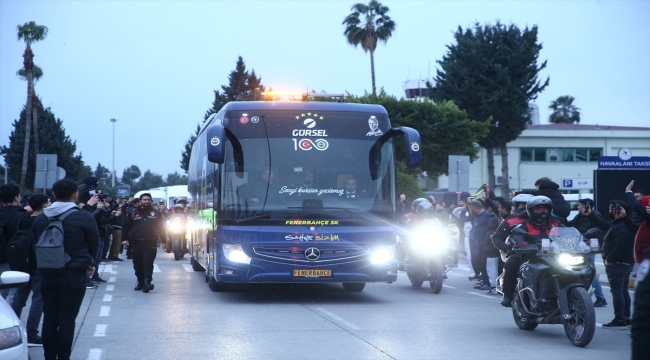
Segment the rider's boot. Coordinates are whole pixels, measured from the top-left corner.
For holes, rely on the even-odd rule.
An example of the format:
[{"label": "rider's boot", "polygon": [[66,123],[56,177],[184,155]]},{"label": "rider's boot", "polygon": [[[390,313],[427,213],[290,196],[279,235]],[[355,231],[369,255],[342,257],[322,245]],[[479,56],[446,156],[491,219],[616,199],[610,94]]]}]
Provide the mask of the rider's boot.
[{"label": "rider's boot", "polygon": [[144,279],[144,285],[142,290],[144,293],[148,293],[150,291],[154,289],[154,284],[151,283],[152,279],[148,278]]}]

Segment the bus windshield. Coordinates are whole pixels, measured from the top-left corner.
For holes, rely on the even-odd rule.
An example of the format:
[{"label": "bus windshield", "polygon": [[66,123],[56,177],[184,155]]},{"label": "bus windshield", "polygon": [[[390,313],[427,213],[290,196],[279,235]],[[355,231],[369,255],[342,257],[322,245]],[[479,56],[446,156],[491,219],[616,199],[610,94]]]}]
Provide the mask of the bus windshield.
[{"label": "bus windshield", "polygon": [[[378,169],[376,180],[372,179],[370,168],[370,150],[379,138],[390,126],[386,115],[353,112],[263,111],[256,113],[246,113],[230,111],[224,117],[224,125],[240,142],[244,160],[237,160],[231,141],[226,141],[226,157],[220,173],[220,202],[219,219],[249,224],[284,225],[291,221],[336,221],[361,222],[379,218],[390,219],[394,216],[394,186],[393,145],[389,139],[373,157],[373,165]],[[243,161],[243,171],[237,172],[235,161]]]}]

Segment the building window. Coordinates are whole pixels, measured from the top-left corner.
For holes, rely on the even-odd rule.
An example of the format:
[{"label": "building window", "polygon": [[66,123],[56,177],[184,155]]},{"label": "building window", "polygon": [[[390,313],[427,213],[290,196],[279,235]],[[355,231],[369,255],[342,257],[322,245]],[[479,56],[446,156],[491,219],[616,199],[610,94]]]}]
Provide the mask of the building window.
[{"label": "building window", "polygon": [[597,162],[602,153],[602,149],[598,148],[520,148],[520,161],[525,162]]}]

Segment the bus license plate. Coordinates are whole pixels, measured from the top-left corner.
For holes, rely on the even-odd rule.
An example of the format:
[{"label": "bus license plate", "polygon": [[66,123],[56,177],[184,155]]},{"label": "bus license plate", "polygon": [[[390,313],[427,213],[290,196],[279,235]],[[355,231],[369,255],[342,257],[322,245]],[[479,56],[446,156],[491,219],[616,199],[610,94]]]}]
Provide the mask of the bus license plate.
[{"label": "bus license plate", "polygon": [[331,270],[320,269],[318,270],[293,270],[293,276],[296,277],[331,277]]}]

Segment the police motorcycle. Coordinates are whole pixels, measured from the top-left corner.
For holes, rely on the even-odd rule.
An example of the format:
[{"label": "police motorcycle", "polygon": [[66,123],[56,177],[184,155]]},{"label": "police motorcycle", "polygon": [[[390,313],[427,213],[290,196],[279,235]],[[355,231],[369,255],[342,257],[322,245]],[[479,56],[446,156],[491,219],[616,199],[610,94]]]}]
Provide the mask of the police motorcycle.
[{"label": "police motorcycle", "polygon": [[433,205],[427,200],[423,198],[414,200],[413,205],[417,218],[407,219],[411,231],[404,232],[399,240],[398,248],[400,248],[400,267],[407,272],[408,277],[413,287],[421,287],[425,281],[429,281],[431,290],[435,294],[440,293],[445,275],[452,267],[453,258],[449,254],[449,237],[446,230],[437,219],[432,218],[433,212]]},{"label": "police motorcycle", "polygon": [[[576,229],[571,227],[556,227],[551,230],[550,234],[539,243],[536,237],[519,228],[513,228],[513,236],[520,235],[524,236],[530,241],[529,245],[513,250],[515,254],[531,254],[530,260],[522,263],[519,269],[512,308],[513,317],[516,324],[521,330],[533,330],[540,324],[563,324],[567,336],[573,345],[583,347],[590,343],[594,335],[596,324],[596,318],[593,303],[588,291],[596,272],[594,265],[589,257],[591,253],[600,252],[598,239],[587,239],[599,230],[591,229],[583,235]],[[497,282],[497,291],[502,294],[503,283],[500,278]]]},{"label": "police motorcycle", "polygon": [[171,246],[166,246],[174,255],[174,260],[181,260],[188,251],[187,242],[187,233],[186,228],[187,222],[185,218],[184,209],[183,205],[177,204],[173,206],[174,212],[166,222],[167,232]]}]

